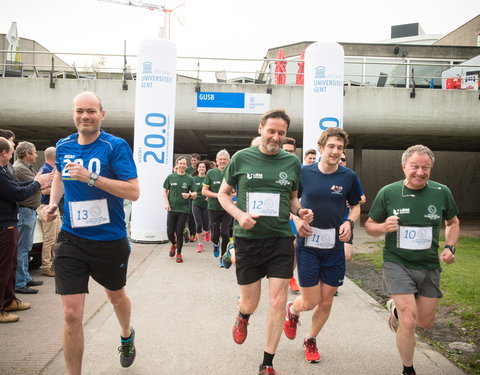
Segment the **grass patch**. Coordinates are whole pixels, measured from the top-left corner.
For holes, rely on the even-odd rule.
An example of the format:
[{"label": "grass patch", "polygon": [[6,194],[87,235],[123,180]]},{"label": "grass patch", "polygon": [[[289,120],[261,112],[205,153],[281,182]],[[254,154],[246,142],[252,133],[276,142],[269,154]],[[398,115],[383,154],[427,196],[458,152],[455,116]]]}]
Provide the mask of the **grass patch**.
[{"label": "grass patch", "polygon": [[[457,245],[456,262],[449,265],[442,263],[441,287],[444,297],[439,300],[441,305],[452,307],[455,314],[459,315],[464,321],[464,326],[467,331],[478,332],[480,327],[480,238],[466,237],[460,237]],[[378,250],[372,253],[360,254],[354,255],[355,260],[361,262],[368,262],[374,265],[378,269],[380,269],[383,261],[382,251],[383,241],[374,243],[378,246]],[[444,244],[444,239],[442,239],[440,249]]]},{"label": "grass patch", "polygon": [[450,265],[442,265],[443,270],[441,281],[441,286],[444,296],[439,302],[443,305],[453,307],[456,314],[458,314],[465,322],[464,327],[469,331],[480,331],[480,239],[471,237],[461,237],[457,245],[456,262]]}]

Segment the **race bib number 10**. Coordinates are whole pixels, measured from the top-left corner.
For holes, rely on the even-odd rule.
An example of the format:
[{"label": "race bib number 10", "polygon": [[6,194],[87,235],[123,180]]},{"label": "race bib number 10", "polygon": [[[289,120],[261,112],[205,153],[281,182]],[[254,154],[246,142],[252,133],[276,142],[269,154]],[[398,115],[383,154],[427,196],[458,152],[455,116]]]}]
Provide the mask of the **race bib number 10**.
[{"label": "race bib number 10", "polygon": [[75,228],[90,227],[110,223],[107,199],[98,199],[100,200],[81,201],[69,202],[71,227]]},{"label": "race bib number 10", "polygon": [[397,235],[397,246],[402,249],[413,250],[421,250],[430,249],[432,245],[432,227],[414,227],[400,226]]}]

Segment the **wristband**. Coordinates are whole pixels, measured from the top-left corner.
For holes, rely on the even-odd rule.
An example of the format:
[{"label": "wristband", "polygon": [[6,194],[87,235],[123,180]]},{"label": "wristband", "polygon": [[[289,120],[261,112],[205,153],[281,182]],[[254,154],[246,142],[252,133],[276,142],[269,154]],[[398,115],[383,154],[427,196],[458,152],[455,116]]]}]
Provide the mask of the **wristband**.
[{"label": "wristband", "polygon": [[296,216],[300,217],[299,215],[299,211],[303,208],[301,207],[299,207],[296,212]]}]

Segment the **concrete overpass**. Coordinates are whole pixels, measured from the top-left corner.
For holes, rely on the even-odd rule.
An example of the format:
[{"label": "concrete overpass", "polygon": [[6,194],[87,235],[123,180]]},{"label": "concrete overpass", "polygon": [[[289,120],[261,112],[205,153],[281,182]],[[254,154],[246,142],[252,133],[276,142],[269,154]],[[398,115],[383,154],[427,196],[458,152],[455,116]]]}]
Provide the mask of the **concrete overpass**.
[{"label": "concrete overpass", "polygon": [[[413,89],[381,87],[345,87],[344,104],[344,127],[351,136],[351,145],[355,150],[366,149],[402,149],[416,143],[423,143],[435,150],[462,151],[480,151],[480,99],[478,91],[416,89],[414,98],[410,97]],[[20,140],[28,140],[34,142],[40,150],[55,143],[59,138],[71,133],[73,129],[70,111],[72,98],[79,92],[86,90],[96,91],[102,98],[107,112],[104,128],[133,142],[134,107],[135,101],[135,81],[129,81],[129,90],[122,90],[123,81],[111,80],[58,79],[54,89],[50,88],[48,79],[1,78],[0,83],[0,128],[12,129]],[[222,147],[232,152],[247,146],[256,133],[259,115],[243,114],[199,113],[196,108],[196,83],[177,83],[175,153],[185,153],[198,152],[212,157]],[[201,83],[201,91],[220,92],[271,93],[270,108],[285,108],[292,118],[292,124],[289,133],[302,147],[303,105],[303,86]]]},{"label": "concrete overpass", "polygon": [[[411,145],[421,143],[431,147],[435,152],[436,159],[432,179],[446,184],[451,188],[462,215],[480,216],[480,201],[477,196],[480,186],[480,100],[478,91],[416,89],[415,98],[411,98],[412,89],[397,88],[345,87],[344,126],[351,136],[350,148],[347,152],[349,164],[360,176],[367,201],[362,210],[367,212],[379,188],[393,181],[403,178],[400,162],[402,150]],[[82,90],[95,91],[102,97],[107,113],[103,128],[133,143],[135,88],[134,81],[129,81],[129,90],[122,90],[123,81],[105,80],[57,79],[54,90],[50,88],[48,79],[0,78],[0,128],[12,129],[17,134],[17,140],[28,140],[36,144],[38,151],[55,144],[58,139],[72,133],[74,129],[71,117],[71,99]],[[198,113],[196,107],[196,83],[177,83],[175,153],[188,153],[197,152],[212,159],[219,149],[225,148],[231,153],[249,145],[257,130],[259,115],[207,113]],[[292,118],[292,123],[289,133],[302,147],[303,97],[303,87],[243,84],[201,84],[200,91],[262,93],[271,90],[271,108],[285,108]]]}]

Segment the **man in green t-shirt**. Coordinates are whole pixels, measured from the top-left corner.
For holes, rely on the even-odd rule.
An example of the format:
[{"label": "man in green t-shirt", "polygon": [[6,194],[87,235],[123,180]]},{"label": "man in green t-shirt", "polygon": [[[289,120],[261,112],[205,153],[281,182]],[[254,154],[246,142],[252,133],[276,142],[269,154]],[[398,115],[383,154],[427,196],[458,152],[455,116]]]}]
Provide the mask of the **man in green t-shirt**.
[{"label": "man in green t-shirt", "polygon": [[[369,217],[364,227],[368,234],[374,236],[385,235],[383,274],[384,285],[393,298],[386,303],[390,314],[388,322],[391,329],[397,332],[397,347],[404,366],[402,375],[415,375],[413,360],[415,345],[415,327],[419,326],[425,329],[432,329],[435,319],[437,299],[443,297],[440,288],[440,261],[450,264],[455,261],[455,248],[459,235],[459,221],[457,217],[458,210],[448,187],[429,180],[434,161],[434,155],[428,147],[421,145],[415,145],[407,149],[402,156],[402,166],[406,179],[384,186],[378,193],[369,212]],[[442,252],[438,255],[440,229],[443,221],[445,222],[445,245]]]},{"label": "man in green t-shirt", "polygon": [[[208,213],[212,231],[211,239],[213,243],[213,255],[218,258],[221,252],[222,257],[225,254],[228,242],[229,242],[232,223],[232,217],[223,209],[218,200],[218,194],[223,178],[223,173],[230,160],[230,155],[224,148],[216,154],[216,160],[217,168],[211,169],[207,172],[203,183],[202,194],[207,197]],[[223,268],[223,262],[220,256],[219,266]]]},{"label": "man in green t-shirt", "polygon": [[176,159],[175,166],[175,172],[167,176],[163,184],[163,194],[164,206],[167,211],[167,235],[172,245],[169,252],[170,257],[176,256],[176,263],[183,263],[182,251],[183,245],[183,231],[190,212],[190,203],[191,199],[195,199],[197,195],[195,182],[192,176],[186,174],[187,160],[185,156],[181,156]]},{"label": "man in green t-shirt", "polygon": [[[272,363],[281,335],[284,317],[284,307],[287,301],[288,285],[293,273],[294,250],[293,245],[293,235],[289,222],[290,212],[300,216],[308,223],[313,219],[312,211],[301,207],[297,193],[299,185],[300,162],[295,156],[286,152],[281,149],[290,123],[290,117],[282,110],[272,110],[262,116],[258,129],[261,139],[261,145],[241,150],[234,155],[224,172],[224,178],[218,194],[218,199],[223,207],[235,220],[234,231],[237,281],[240,286],[239,312],[232,332],[234,341],[241,345],[246,339],[249,316],[256,310],[260,299],[261,279],[265,276],[269,277],[270,307],[266,325],[266,340],[264,348],[264,357],[259,373],[275,375]],[[235,187],[237,191],[237,204],[232,203],[231,194]],[[298,234],[305,235],[302,227]]]}]

